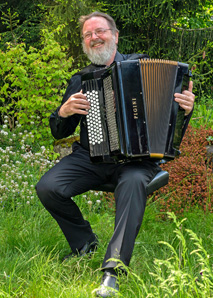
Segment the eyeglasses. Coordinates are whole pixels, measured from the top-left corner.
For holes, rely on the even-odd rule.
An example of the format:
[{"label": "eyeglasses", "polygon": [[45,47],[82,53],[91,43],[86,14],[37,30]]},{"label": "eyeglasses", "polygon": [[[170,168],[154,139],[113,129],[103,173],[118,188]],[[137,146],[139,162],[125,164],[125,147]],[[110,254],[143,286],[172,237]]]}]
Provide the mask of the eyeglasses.
[{"label": "eyeglasses", "polygon": [[111,30],[113,29],[111,29],[97,28],[97,29],[93,31],[89,31],[82,35],[82,37],[84,40],[88,40],[92,38],[92,34],[95,33],[96,36],[99,37],[103,36],[104,35],[106,31]]}]

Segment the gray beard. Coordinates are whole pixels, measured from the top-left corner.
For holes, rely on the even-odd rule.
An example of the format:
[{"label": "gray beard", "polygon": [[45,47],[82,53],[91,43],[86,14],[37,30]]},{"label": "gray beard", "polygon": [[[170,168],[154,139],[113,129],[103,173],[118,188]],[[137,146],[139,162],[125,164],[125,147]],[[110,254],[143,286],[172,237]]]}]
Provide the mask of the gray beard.
[{"label": "gray beard", "polygon": [[99,48],[95,49],[91,48],[87,49],[85,46],[84,41],[82,43],[84,53],[86,54],[91,62],[97,65],[106,65],[107,63],[111,58],[113,54],[116,50],[117,46],[115,42],[115,36],[113,36],[111,40],[108,42],[106,42],[104,48],[98,49]]}]

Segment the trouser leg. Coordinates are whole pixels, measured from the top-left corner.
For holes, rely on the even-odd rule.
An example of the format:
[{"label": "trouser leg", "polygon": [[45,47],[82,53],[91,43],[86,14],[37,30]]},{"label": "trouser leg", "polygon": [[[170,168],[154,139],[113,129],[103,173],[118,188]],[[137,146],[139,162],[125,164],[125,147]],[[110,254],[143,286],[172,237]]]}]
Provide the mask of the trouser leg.
[{"label": "trouser leg", "polygon": [[109,243],[102,267],[107,268],[115,267],[117,263],[112,261],[107,262],[111,258],[116,258],[121,260],[124,264],[128,266],[130,261],[134,246],[135,240],[140,228],[142,221],[145,209],[147,195],[146,194],[146,186],[157,173],[160,169],[155,163],[148,161],[143,162],[138,164],[139,163],[128,164],[119,168],[116,173],[118,183],[115,190],[116,212],[114,233]]},{"label": "trouser leg", "polygon": [[72,197],[85,192],[99,184],[103,183],[104,178],[104,169],[92,164],[88,154],[85,150],[79,147],[72,154],[64,158],[43,176],[36,186],[38,196],[44,206],[58,223],[70,246],[73,251],[79,250],[87,241],[92,242],[95,238],[90,225],[89,222],[84,219],[78,207],[71,198]]}]

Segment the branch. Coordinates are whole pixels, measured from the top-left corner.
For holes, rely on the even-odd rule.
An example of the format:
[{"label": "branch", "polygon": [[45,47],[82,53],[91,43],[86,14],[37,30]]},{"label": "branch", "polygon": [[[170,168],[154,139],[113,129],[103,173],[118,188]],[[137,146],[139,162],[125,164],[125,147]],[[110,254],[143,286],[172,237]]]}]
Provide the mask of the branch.
[{"label": "branch", "polygon": [[199,31],[210,30],[208,29],[212,30],[213,28],[213,26],[209,27],[201,28],[189,29],[178,27],[174,27],[176,26],[171,25],[171,28],[179,30],[188,31]]}]

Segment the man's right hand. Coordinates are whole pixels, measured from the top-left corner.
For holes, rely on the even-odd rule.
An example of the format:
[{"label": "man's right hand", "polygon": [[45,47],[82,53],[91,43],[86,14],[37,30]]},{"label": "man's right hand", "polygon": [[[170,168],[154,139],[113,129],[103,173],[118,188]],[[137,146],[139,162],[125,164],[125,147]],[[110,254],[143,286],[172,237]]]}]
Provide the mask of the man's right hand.
[{"label": "man's right hand", "polygon": [[76,114],[87,115],[90,108],[90,104],[87,100],[86,95],[83,94],[81,90],[79,93],[76,93],[71,96],[70,97],[61,107],[59,111],[59,116],[65,118],[72,115]]}]

